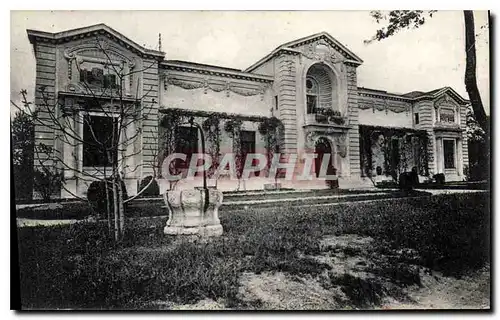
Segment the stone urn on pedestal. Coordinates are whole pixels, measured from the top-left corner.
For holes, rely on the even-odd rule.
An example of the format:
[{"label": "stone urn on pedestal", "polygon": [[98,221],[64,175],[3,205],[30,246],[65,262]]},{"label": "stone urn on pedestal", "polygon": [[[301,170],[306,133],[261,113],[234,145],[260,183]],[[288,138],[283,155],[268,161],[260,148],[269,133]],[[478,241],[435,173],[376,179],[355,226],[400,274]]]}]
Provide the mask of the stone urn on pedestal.
[{"label": "stone urn on pedestal", "polygon": [[[164,229],[164,234],[169,235],[187,235],[204,237],[219,236],[224,232],[218,216],[218,209],[222,203],[223,197],[222,192],[216,189],[207,187],[206,171],[203,171],[203,187],[199,188],[182,190],[173,190],[164,192],[164,200],[169,210],[169,218]],[[192,126],[196,126],[201,134],[201,144],[202,154],[205,154],[205,142],[202,128],[192,118],[189,122]]]}]

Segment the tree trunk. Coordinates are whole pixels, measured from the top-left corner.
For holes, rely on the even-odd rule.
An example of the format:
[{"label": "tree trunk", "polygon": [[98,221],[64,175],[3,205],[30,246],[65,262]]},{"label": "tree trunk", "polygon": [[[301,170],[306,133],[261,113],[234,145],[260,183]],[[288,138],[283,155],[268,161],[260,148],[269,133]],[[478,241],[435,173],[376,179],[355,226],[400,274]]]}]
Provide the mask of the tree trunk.
[{"label": "tree trunk", "polygon": [[121,186],[121,182],[119,177],[117,177],[118,193],[118,197],[117,201],[119,217],[120,233],[120,240],[123,239],[125,226],[124,219],[124,215],[123,190]]},{"label": "tree trunk", "polygon": [[111,237],[112,231],[112,225],[111,210],[110,197],[109,193],[108,184],[107,178],[106,169],[104,169],[104,179],[106,206],[107,219],[108,227],[108,233]]},{"label": "tree trunk", "polygon": [[114,221],[115,241],[117,241],[117,242],[121,239],[121,235],[119,221],[119,209],[117,203],[118,195],[115,181],[115,177],[114,176],[112,180],[113,192],[113,201]]},{"label": "tree trunk", "polygon": [[465,84],[474,113],[475,118],[483,129],[489,134],[489,130],[486,116],[480,95],[477,85],[476,72],[476,59],[475,36],[475,31],[473,11],[468,10],[464,10],[465,30],[465,45],[466,57],[465,80]]}]

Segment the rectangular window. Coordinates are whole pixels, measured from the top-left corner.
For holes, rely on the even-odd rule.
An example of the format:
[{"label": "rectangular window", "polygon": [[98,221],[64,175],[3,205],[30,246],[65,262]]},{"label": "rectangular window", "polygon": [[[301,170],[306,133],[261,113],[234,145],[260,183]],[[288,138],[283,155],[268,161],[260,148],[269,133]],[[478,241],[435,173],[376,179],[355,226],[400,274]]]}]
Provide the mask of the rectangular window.
[{"label": "rectangular window", "polygon": [[[255,131],[241,131],[240,133],[241,151],[243,162],[244,164],[246,161],[247,155],[255,153],[256,145],[256,136]],[[254,158],[252,165],[257,165],[256,161]],[[258,176],[260,172],[256,172],[255,175]]]},{"label": "rectangular window", "polygon": [[445,169],[451,169],[455,168],[455,141],[453,140],[443,140],[444,165]]},{"label": "rectangular window", "polygon": [[117,82],[117,76],[114,74],[104,74],[104,70],[100,68],[94,67],[91,70],[83,69],[80,70],[80,82],[84,82],[91,86],[94,86],[102,88],[107,88],[114,89],[118,87]]},{"label": "rectangular window", "polygon": [[316,113],[317,103],[317,97],[313,95],[308,95],[306,96],[307,100],[307,112],[308,114],[312,114]]},{"label": "rectangular window", "polygon": [[449,110],[443,109],[440,112],[440,120],[441,122],[454,123],[455,121],[455,114],[453,110]]},{"label": "rectangular window", "polygon": [[415,125],[418,125],[419,123],[419,113],[415,113],[414,116]]},{"label": "rectangular window", "polygon": [[[117,158],[117,153],[112,148],[117,145],[116,140],[118,134],[117,125],[114,120],[117,118],[103,116],[90,116],[84,118],[83,131],[83,138],[84,142],[83,151],[83,166],[88,167],[104,167],[111,166],[112,163],[111,158],[116,164]],[[109,157],[108,153],[111,153],[112,158]]]},{"label": "rectangular window", "polygon": [[279,106],[278,108],[278,97],[276,94],[274,97],[275,110],[278,110]]},{"label": "rectangular window", "polygon": [[177,162],[175,166],[181,169],[188,168],[193,154],[198,152],[198,129],[195,127],[181,127],[176,127],[176,132],[175,136],[176,142],[176,147],[175,152],[187,155],[186,156],[186,162],[180,159],[176,160]]}]

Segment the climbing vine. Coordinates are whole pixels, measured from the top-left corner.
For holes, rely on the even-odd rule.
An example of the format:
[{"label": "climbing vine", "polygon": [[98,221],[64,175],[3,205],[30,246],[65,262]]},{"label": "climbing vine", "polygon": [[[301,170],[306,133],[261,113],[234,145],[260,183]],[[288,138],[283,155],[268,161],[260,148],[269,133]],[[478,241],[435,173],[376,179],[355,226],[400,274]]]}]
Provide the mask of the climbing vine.
[{"label": "climbing vine", "polygon": [[219,165],[220,159],[220,138],[221,134],[220,125],[220,116],[212,114],[203,121],[202,126],[209,146],[208,150],[210,155],[212,159],[212,165],[208,172],[208,177],[211,178],[213,177]]},{"label": "climbing vine", "polygon": [[269,169],[272,159],[275,153],[279,153],[279,141],[283,129],[283,125],[281,121],[275,117],[271,117],[264,120],[259,124],[258,131],[262,136],[265,142],[266,150],[267,165],[267,169]]},{"label": "climbing vine", "polygon": [[[237,178],[240,181],[243,172],[244,162],[241,146],[241,135],[242,119],[231,119],[226,121],[224,125],[224,129],[227,134],[232,138],[233,142],[233,152],[236,169]],[[239,184],[238,187],[239,190]]]},{"label": "climbing vine", "polygon": [[[158,162],[159,160],[158,166],[159,170],[158,174],[161,179],[162,176],[162,166],[163,162],[168,155],[175,152],[176,144],[176,130],[180,123],[185,122],[185,113],[178,111],[180,110],[173,109],[168,112],[160,119],[159,142],[160,146],[159,151]],[[169,166],[169,170],[171,174],[178,174],[179,170],[175,167],[175,163],[172,161]]]},{"label": "climbing vine", "polygon": [[[371,177],[373,171],[372,150],[373,143],[372,137],[375,133],[383,135],[384,139],[381,148],[384,158],[384,165],[383,172],[387,175],[391,175],[396,180],[402,172],[410,171],[410,160],[415,160],[415,165],[420,175],[428,175],[428,165],[429,161],[428,148],[429,140],[427,132],[423,130],[407,129],[385,127],[365,126],[360,126],[360,141],[362,172],[365,176]],[[413,154],[414,150],[418,150],[418,158],[413,158]],[[392,142],[397,139],[397,143]],[[398,150],[393,149],[398,147]]]},{"label": "climbing vine", "polygon": [[[176,137],[176,129],[181,123],[186,122],[190,117],[205,118],[201,124],[203,130],[205,134],[205,139],[208,145],[207,151],[212,158],[212,166],[209,170],[208,177],[213,177],[220,163],[220,143],[222,132],[220,124],[224,122],[223,129],[232,140],[234,160],[236,168],[237,177],[240,183],[244,167],[244,161],[241,146],[241,130],[244,121],[258,122],[259,126],[258,130],[265,140],[267,152],[268,164],[272,162],[270,160],[279,149],[284,130],[283,125],[280,120],[275,117],[249,116],[220,112],[216,112],[192,110],[188,110],[176,108],[170,108],[162,110],[163,116],[159,123],[162,129],[160,132],[160,165],[168,155],[175,152],[176,146],[179,137]],[[169,168],[172,174],[178,174],[173,161]]]}]

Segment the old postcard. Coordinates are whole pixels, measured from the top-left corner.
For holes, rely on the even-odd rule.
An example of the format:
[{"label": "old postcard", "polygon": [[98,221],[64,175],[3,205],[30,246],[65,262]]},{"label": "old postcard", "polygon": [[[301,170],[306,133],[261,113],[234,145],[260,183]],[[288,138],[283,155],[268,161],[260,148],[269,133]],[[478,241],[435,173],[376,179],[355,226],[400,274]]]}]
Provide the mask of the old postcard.
[{"label": "old postcard", "polygon": [[490,309],[490,182],[489,11],[372,11],[11,11],[11,127],[13,182],[17,239],[12,245],[18,253],[20,309],[27,310],[316,310]]}]

